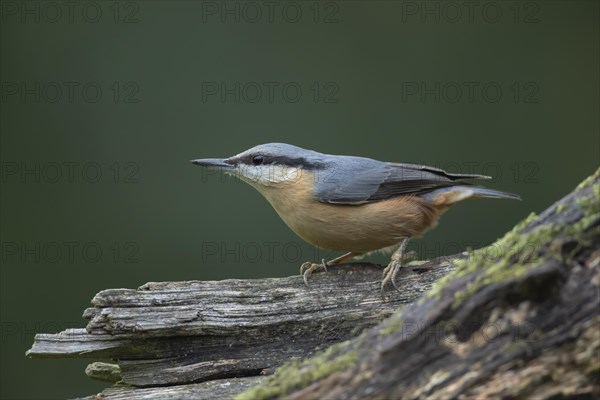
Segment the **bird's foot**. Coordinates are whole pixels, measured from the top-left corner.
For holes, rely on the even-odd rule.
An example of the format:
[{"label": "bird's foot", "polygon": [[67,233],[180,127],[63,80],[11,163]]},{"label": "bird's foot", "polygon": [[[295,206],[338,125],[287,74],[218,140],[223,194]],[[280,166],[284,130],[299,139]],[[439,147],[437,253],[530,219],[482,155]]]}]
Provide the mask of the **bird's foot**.
[{"label": "bird's foot", "polygon": [[385,300],[384,294],[386,285],[391,281],[393,285],[396,290],[400,291],[398,287],[396,282],[396,278],[398,274],[402,267],[402,260],[408,258],[412,258],[417,253],[412,252],[404,253],[407,244],[409,239],[405,237],[400,243],[398,249],[392,254],[390,262],[383,272],[383,279],[381,285],[381,297]]},{"label": "bird's foot", "polygon": [[327,270],[327,261],[326,263],[324,258],[320,264],[316,264],[311,262],[306,262],[301,265],[300,269],[300,273],[303,277],[304,282],[307,287],[309,286],[308,282],[308,278],[312,275],[313,272],[321,268],[323,268],[326,272]]},{"label": "bird's foot", "polygon": [[398,287],[396,282],[396,278],[399,272],[402,267],[401,260],[392,259],[387,267],[383,270],[383,277],[381,285],[381,296],[383,300],[385,297],[384,295],[386,286],[391,280],[391,282],[396,290],[400,291]]}]

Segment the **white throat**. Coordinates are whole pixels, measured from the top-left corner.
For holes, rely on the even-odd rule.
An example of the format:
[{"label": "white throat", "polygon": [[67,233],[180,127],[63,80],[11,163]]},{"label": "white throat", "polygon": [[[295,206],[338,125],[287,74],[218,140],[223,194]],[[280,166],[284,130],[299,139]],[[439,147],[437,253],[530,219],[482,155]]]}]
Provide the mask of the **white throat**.
[{"label": "white throat", "polygon": [[238,165],[233,173],[241,179],[253,186],[274,186],[283,183],[292,183],[302,179],[303,170],[302,168],[276,164],[271,164],[267,165],[260,165],[256,166]]}]

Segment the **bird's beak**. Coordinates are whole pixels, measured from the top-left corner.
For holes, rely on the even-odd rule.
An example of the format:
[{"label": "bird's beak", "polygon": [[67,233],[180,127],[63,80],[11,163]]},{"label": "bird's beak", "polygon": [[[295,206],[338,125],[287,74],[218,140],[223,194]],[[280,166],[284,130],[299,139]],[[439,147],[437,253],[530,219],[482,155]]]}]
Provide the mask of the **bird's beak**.
[{"label": "bird's beak", "polygon": [[228,163],[226,159],[194,159],[196,160],[191,160],[191,163],[195,165],[202,166],[210,168],[222,168],[231,169],[234,167],[232,164]]}]

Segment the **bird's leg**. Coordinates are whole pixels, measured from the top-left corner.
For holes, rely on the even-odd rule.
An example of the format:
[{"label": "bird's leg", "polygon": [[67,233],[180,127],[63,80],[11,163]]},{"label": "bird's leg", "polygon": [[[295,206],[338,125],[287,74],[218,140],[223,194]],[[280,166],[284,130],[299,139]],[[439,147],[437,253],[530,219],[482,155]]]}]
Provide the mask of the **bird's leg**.
[{"label": "bird's leg", "polygon": [[397,250],[392,254],[390,262],[388,266],[384,269],[383,274],[383,278],[381,286],[381,294],[383,299],[384,295],[385,287],[390,280],[394,287],[399,290],[395,280],[397,275],[400,270],[402,266],[402,260],[404,256],[404,250],[405,250],[409,240],[408,238],[404,238],[401,242]]},{"label": "bird's leg", "polygon": [[322,268],[327,272],[327,266],[335,265],[352,258],[361,255],[362,253],[353,252],[349,252],[345,254],[327,262],[323,258],[321,263],[319,264],[308,262],[303,263],[300,268],[300,273],[303,277],[305,283],[308,288],[308,279],[316,269]]}]

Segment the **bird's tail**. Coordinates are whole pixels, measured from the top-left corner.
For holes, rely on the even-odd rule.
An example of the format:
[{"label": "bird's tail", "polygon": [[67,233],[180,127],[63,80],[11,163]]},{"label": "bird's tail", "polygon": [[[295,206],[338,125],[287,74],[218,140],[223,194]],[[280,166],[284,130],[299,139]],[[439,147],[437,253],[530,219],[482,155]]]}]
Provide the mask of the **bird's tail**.
[{"label": "bird's tail", "polygon": [[522,199],[519,195],[507,192],[475,186],[467,185],[458,185],[441,188],[431,191],[423,196],[425,199],[436,205],[450,205],[463,200],[471,198],[500,198],[520,200]]}]

